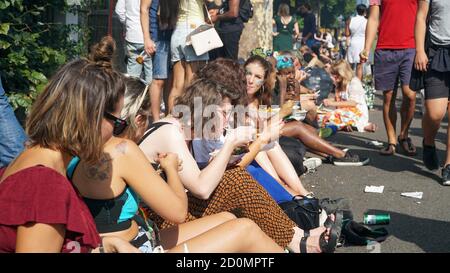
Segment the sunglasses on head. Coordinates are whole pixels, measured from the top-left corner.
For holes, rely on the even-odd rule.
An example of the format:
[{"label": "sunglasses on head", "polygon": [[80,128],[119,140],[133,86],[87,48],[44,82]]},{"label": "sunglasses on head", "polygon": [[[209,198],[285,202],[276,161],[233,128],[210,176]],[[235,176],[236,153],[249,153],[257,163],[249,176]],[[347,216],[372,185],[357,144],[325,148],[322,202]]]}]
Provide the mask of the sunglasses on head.
[{"label": "sunglasses on head", "polygon": [[121,134],[126,128],[128,126],[128,122],[125,120],[119,118],[107,112],[104,112],[104,116],[105,118],[114,122],[113,133],[113,135],[117,136]]}]

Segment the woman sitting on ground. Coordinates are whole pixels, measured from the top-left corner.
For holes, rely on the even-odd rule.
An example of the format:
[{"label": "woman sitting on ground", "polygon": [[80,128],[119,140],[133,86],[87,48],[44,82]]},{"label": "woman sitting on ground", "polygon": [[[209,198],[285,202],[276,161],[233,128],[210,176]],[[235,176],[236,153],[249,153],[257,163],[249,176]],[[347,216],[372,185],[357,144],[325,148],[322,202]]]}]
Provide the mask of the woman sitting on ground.
[{"label": "woman sitting on ground", "polygon": [[[214,113],[215,126],[208,128],[214,128],[216,133],[222,133],[232,106],[232,101],[238,101],[242,94],[234,90],[230,91],[214,81],[203,79],[197,79],[191,84],[177,101],[177,109],[184,110],[182,118],[167,117],[153,124],[144,136],[140,146],[149,160],[153,160],[160,153],[177,153],[182,161],[183,170],[179,173],[183,184],[188,191],[188,203],[189,207],[188,220],[200,218],[204,216],[226,211],[234,213],[237,217],[247,217],[254,221],[264,232],[281,246],[295,252],[324,252],[332,252],[336,244],[334,233],[329,236],[331,230],[339,228],[340,217],[334,220],[334,224],[330,224],[334,216],[330,217],[326,225],[332,229],[320,227],[310,231],[304,231],[296,226],[279,207],[263,188],[254,180],[246,170],[240,167],[236,167],[226,170],[228,163],[235,148],[242,146],[251,140],[253,132],[247,127],[239,127],[233,130],[228,130],[223,147],[220,151],[203,170],[199,169],[190,149],[193,131],[201,132],[207,127],[193,122],[210,121],[202,115],[209,117]],[[168,227],[174,224],[159,218],[152,212],[152,216],[161,227]],[[201,100],[201,108],[194,109],[194,104]],[[192,117],[190,112],[197,116]]]},{"label": "woman sitting on ground", "polygon": [[[361,158],[357,155],[350,152],[341,150],[333,146],[321,138],[319,136],[316,129],[313,127],[300,121],[290,121],[285,124],[281,134],[284,136],[296,138],[302,142],[314,153],[326,157],[335,165],[356,166],[366,165],[370,161],[366,158]],[[269,86],[268,82],[270,71],[267,62],[264,58],[257,56],[253,56],[246,62],[245,67],[247,75],[247,87],[249,91],[249,104],[253,104],[254,108],[259,106],[264,94],[267,96],[271,94],[271,90],[267,90]],[[289,99],[294,100],[300,100],[300,95],[297,89],[294,89],[295,94],[289,94]],[[287,79],[294,78],[294,74],[291,68],[290,73],[286,74]],[[262,92],[264,85],[265,87],[266,92]],[[270,105],[269,101],[264,102]]]},{"label": "woman sitting on ground", "polygon": [[36,101],[26,123],[26,128],[30,141],[24,151],[6,168],[0,169],[0,252],[86,252],[90,251],[123,252],[139,252],[123,239],[115,237],[105,237],[101,240],[92,217],[86,205],[65,175],[69,162],[73,156],[78,156],[87,162],[96,163],[100,158],[103,145],[112,136],[113,126],[110,116],[121,109],[123,102],[123,95],[126,89],[121,75],[113,70],[110,64],[101,60],[91,61],[80,59],[69,62],[58,70]]},{"label": "woman sitting on ground", "polygon": [[[167,183],[157,173],[135,142],[142,137],[148,125],[150,102],[147,87],[137,78],[126,79],[127,89],[123,110],[118,107],[111,113],[115,120],[114,134],[104,146],[101,161],[95,164],[74,158],[67,174],[83,197],[94,218],[99,232],[104,235],[113,235],[128,241],[144,253],[161,252],[160,245],[169,252],[283,252],[282,248],[271,239],[252,221],[244,218],[236,219],[234,215],[226,212],[185,223],[187,208],[187,196],[178,174],[180,163],[176,154],[172,153],[159,154],[156,160],[166,176]],[[139,199],[166,220],[180,224],[170,228],[164,229],[159,232],[150,221],[138,214]],[[94,59],[101,58],[111,60],[113,51],[104,53],[98,47]],[[117,137],[119,134],[125,138]]]},{"label": "woman sitting on ground", "polygon": [[377,128],[375,124],[369,122],[369,113],[365,97],[365,92],[361,82],[354,74],[354,73],[347,61],[342,60],[332,65],[331,70],[332,77],[336,86],[334,99],[325,99],[323,102],[324,106],[329,107],[335,107],[335,110],[320,117],[320,121],[319,124],[323,127],[327,125],[336,125],[340,130],[353,131],[354,127],[360,132],[375,132]]},{"label": "woman sitting on ground", "polygon": [[[278,139],[283,126],[282,123],[278,122],[264,127],[264,129],[255,141],[249,146],[248,151],[237,165],[247,169],[250,174],[262,185],[275,201],[279,203],[292,200],[293,196],[311,196],[312,194],[303,187],[294,168],[276,140]],[[204,67],[197,75],[198,78],[209,79],[219,83],[231,90],[241,91],[244,95],[246,91],[246,82],[243,70],[235,61],[227,59],[217,59]],[[193,139],[193,153],[196,160],[199,165],[206,165],[211,159],[210,153],[221,149],[223,145],[223,135],[219,135],[213,139]],[[234,126],[235,123],[240,122],[247,124],[255,124],[259,121],[251,122],[246,117],[247,104],[234,104],[234,111],[231,113],[230,120],[233,125],[227,123],[227,126]],[[241,116],[241,120],[237,121],[234,116]]]}]

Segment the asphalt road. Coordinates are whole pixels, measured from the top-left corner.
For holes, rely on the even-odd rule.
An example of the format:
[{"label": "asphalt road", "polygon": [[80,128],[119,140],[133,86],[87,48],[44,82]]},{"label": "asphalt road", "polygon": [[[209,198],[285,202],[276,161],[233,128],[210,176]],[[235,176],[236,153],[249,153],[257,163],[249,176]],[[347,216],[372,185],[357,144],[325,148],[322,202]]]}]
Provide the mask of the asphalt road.
[{"label": "asphalt road", "polygon": [[[397,253],[450,252],[450,187],[442,186],[439,181],[441,171],[431,172],[426,169],[422,162],[422,137],[420,105],[417,105],[415,118],[411,126],[410,135],[419,152],[416,157],[408,157],[398,153],[394,156],[386,157],[378,154],[379,148],[369,145],[368,141],[377,140],[386,144],[386,138],[381,109],[381,96],[377,95],[375,103],[375,109],[370,111],[370,120],[378,125],[378,131],[374,133],[339,133],[328,140],[336,145],[350,148],[362,155],[369,156],[371,161],[368,166],[360,167],[339,167],[329,164],[325,164],[318,168],[317,172],[300,177],[307,189],[311,190],[320,198],[328,197],[333,198],[343,197],[349,199],[355,220],[362,223],[364,212],[371,212],[389,213],[391,217],[391,223],[385,226],[390,234],[389,238],[379,246],[362,247],[350,246],[338,248],[337,253],[370,253],[374,252],[391,253]],[[447,118],[442,124],[436,141],[441,164],[445,157],[446,132],[448,125]],[[383,193],[364,193],[365,185],[385,186]],[[424,192],[421,200],[401,196],[401,192]],[[398,109],[401,102],[401,93],[397,101]],[[397,129],[400,125],[400,118],[398,114]]]}]

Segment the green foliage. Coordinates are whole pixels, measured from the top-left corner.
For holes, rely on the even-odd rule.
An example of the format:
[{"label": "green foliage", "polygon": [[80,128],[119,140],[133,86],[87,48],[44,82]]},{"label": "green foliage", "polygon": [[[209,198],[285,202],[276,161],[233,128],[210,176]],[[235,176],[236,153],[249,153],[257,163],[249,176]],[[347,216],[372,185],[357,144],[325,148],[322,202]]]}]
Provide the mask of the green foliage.
[{"label": "green foliage", "polygon": [[355,12],[356,6],[356,1],[352,0],[307,0],[301,2],[307,2],[312,6],[313,12],[318,13],[320,8],[321,27],[332,28],[339,27],[338,22],[338,17],[342,15],[345,19],[346,18]]},{"label": "green foliage", "polygon": [[[85,6],[67,6],[66,1],[56,0],[0,0],[0,75],[12,105],[16,109],[28,111],[33,101],[43,89],[48,80],[58,67],[74,57],[86,54],[86,28],[78,25],[66,25],[58,21],[58,17],[62,17],[64,12],[81,12]],[[71,33],[83,33],[77,42],[69,39]]]}]

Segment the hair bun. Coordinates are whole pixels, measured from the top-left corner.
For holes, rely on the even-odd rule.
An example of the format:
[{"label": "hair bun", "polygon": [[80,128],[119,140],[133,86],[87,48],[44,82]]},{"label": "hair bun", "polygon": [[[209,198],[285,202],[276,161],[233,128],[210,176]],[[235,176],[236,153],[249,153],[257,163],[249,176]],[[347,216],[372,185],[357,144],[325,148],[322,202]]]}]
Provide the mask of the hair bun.
[{"label": "hair bun", "polygon": [[89,58],[90,60],[103,66],[109,66],[109,68],[112,64],[112,60],[114,53],[116,49],[116,44],[114,39],[110,36],[106,36],[102,38],[100,42],[91,47],[91,52]]}]

